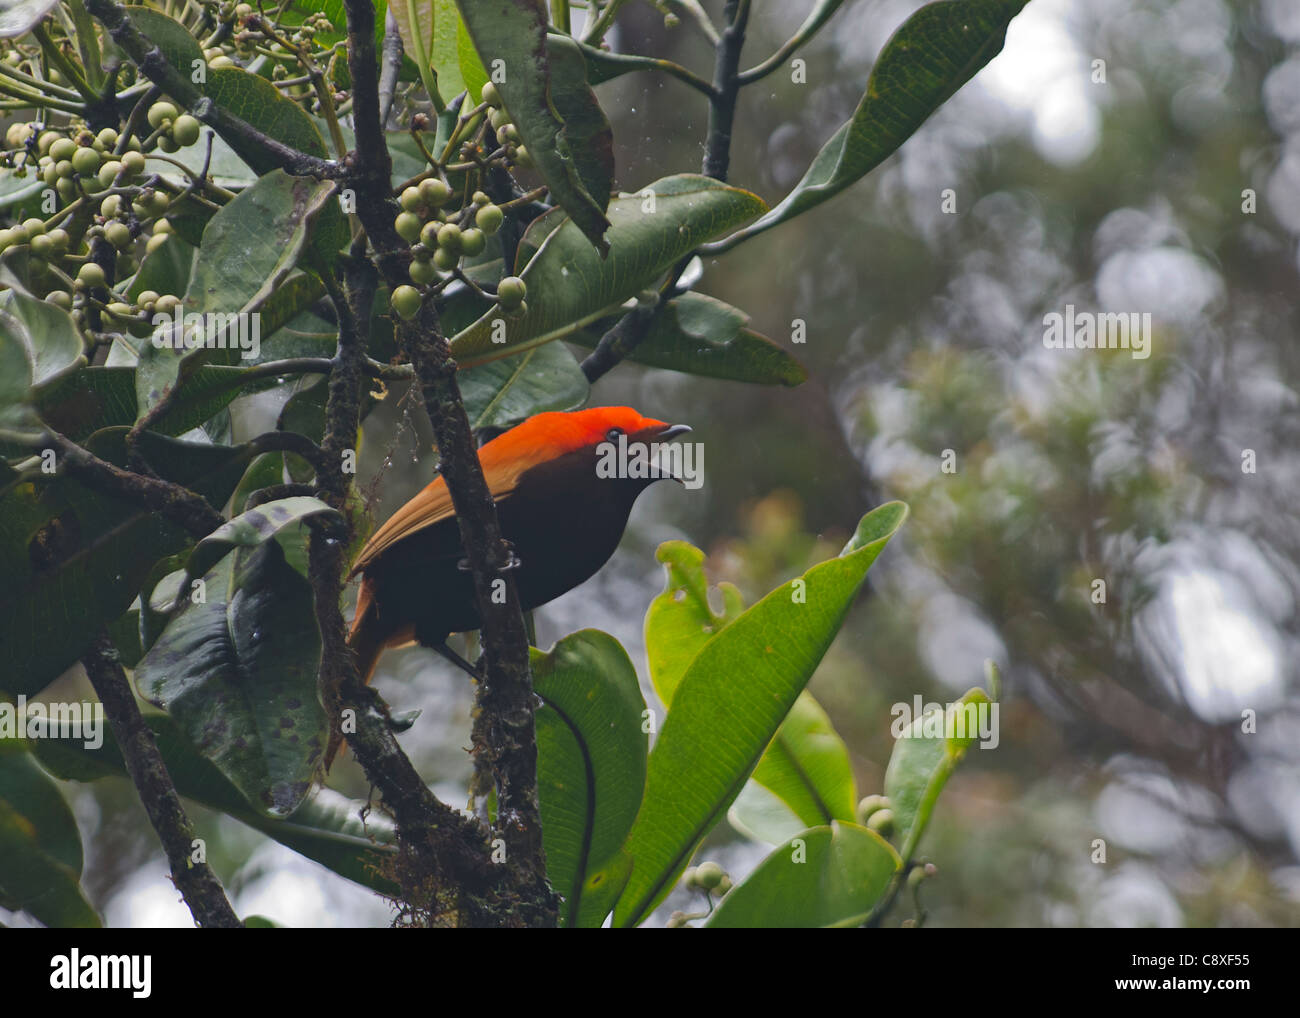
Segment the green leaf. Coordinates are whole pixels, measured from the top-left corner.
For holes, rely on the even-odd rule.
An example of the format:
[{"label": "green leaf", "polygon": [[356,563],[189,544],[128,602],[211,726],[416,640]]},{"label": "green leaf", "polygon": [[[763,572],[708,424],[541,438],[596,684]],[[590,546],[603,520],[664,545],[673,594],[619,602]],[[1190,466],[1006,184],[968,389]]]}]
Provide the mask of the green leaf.
[{"label": "green leaf", "polygon": [[750,219],[765,207],[754,194],[698,175],[685,174],[663,178],[637,194],[619,196],[609,202],[608,257],[601,259],[578,228],[557,209],[532,222],[521,246],[543,237],[521,275],[528,287],[528,312],[517,318],[503,318],[495,307],[452,339],[452,354],[463,368],[566,337],[606,315],[656,281],[678,261],[704,241]]},{"label": "green leaf", "polygon": [[885,792],[893,812],[901,857],[910,860],[929,821],[942,789],[971,744],[978,738],[978,713],[996,711],[997,706],[979,687],[970,690],[947,710],[937,707],[914,720],[897,740],[885,776]]},{"label": "green leaf", "polygon": [[[689,292],[668,302],[667,308],[655,318],[647,335],[632,351],[626,359],[650,366],[705,377],[760,384],[798,385],[807,379],[806,368],[772,340],[745,327],[750,318],[743,311],[703,294]],[[616,323],[618,317],[610,317],[569,337],[571,342],[593,349],[603,334]]]},{"label": "green leaf", "polygon": [[874,832],[852,823],[837,822],[808,830],[772,852],[746,880],[727,893],[704,925],[709,928],[810,928],[861,924],[888,888],[902,861],[892,847]]},{"label": "green leaf", "polygon": [[754,771],[753,780],[773,793],[791,808],[805,827],[822,826],[836,820],[854,821],[858,795],[848,751],[825,712],[806,690],[799,697]]},{"label": "green leaf", "polygon": [[698,844],[734,800],[835,637],[868,570],[907,515],[906,505],[892,501],[866,514],[841,556],[814,566],[800,578],[773,591],[708,641],[692,660],[673,695],[673,703],[650,758],[644,802],[625,847],[635,861],[633,873],[615,911],[615,926],[631,926],[641,921],[667,895]]},{"label": "green leaf", "polygon": [[458,379],[467,412],[475,430],[487,427],[506,429],[539,412],[576,409],[587,401],[590,386],[574,355],[561,344],[549,344],[542,347],[535,347],[515,356],[482,364],[458,373]]},{"label": "green leaf", "polygon": [[[0,601],[0,687],[14,694],[35,694],[86,653],[100,628],[127,610],[156,561],[180,550],[189,544],[188,534],[153,511],[94,491],[64,474],[6,487],[0,495]],[[148,432],[140,435],[141,451],[160,476],[189,487],[219,507],[229,498],[252,455],[246,446],[226,447],[181,442]],[[117,465],[126,465],[125,427],[97,432],[84,444],[95,455]]]},{"label": "green leaf", "polygon": [[18,322],[20,329],[3,337],[6,343],[17,343],[25,351],[29,366],[26,380],[28,385],[40,384],[84,361],[80,336],[71,317],[63,308],[12,289],[0,291],[0,310],[6,311]]},{"label": "green leaf", "polygon": [[309,584],[288,562],[278,541],[266,540],[223,557],[204,577],[206,601],[186,600],[137,667],[134,678],[143,697],[168,711],[201,754],[214,762],[254,805],[273,818],[289,816],[307,796],[320,766],[327,730],[327,719],[317,693],[316,676],[322,651]]},{"label": "green leaf", "polygon": [[[222,108],[245,121],[262,133],[290,147],[319,158],[328,158],[328,151],[323,136],[313,120],[299,105],[284,97],[268,80],[238,68],[208,69],[204,92]],[[233,136],[225,140],[260,177],[276,169],[276,164],[263,154],[261,149]]]},{"label": "green leaf", "polygon": [[[100,927],[100,919],[85,898],[78,881],[82,868],[82,851],[79,833],[71,812],[56,783],[35,763],[25,743],[4,733],[0,740],[0,905],[11,910],[24,910],[50,927]],[[16,723],[26,724],[21,714]]]},{"label": "green leaf", "polygon": [[431,27],[430,60],[436,72],[440,93],[448,100],[462,92],[468,92],[468,103],[462,108],[468,110],[477,105],[482,86],[487,80],[487,75],[470,40],[454,0],[430,0]]},{"label": "green leaf", "polygon": [[192,580],[209,572],[226,554],[235,549],[253,549],[273,539],[288,527],[302,528],[306,521],[327,518],[342,524],[343,519],[340,513],[320,500],[309,496],[295,496],[264,503],[237,516],[214,531],[195,546],[188,559],[180,588],[188,596]]},{"label": "green leaf", "polygon": [[726,813],[728,821],[738,832],[754,841],[777,845],[784,843],[805,830],[806,826],[785,802],[768,789],[751,779],[745,785]]},{"label": "green leaf", "polygon": [[[307,250],[314,220],[327,208],[338,209],[332,198],[332,183],[293,177],[277,170],[261,178],[215,214],[203,233],[203,243],[178,314],[257,315],[272,302]],[[205,361],[231,364],[243,355],[234,350],[202,345],[193,349],[173,348],[166,331],[141,347],[136,380],[138,412],[142,417],[176,385],[177,381]],[[208,334],[215,334],[222,324],[216,321],[208,324]]]},{"label": "green leaf", "polygon": [[[382,874],[393,855],[395,837],[391,820],[362,800],[352,800],[323,787],[287,819],[273,819],[250,807],[242,793],[213,764],[194,750],[172,717],[151,714],[146,718],[177,789],[182,796],[232,817],[347,878],[385,894],[397,894],[396,885]],[[124,763],[110,731],[106,731],[102,746],[88,750],[81,741],[69,738],[45,739],[34,747],[38,760],[51,772],[63,780],[93,781],[108,777],[127,777]]]},{"label": "green leaf", "polygon": [[850,121],[840,127],[814,159],[805,175],[785,199],[758,221],[728,238],[718,249],[727,248],[798,215],[840,193],[877,166],[905,142],[923,122],[1002,49],[1008,24],[1028,0],[944,0],[924,6],[909,18],[886,43],[870,75],[864,95]]},{"label": "green leaf", "polygon": [[12,38],[27,34],[55,5],[55,0],[0,0],[0,38]]},{"label": "green leaf", "polygon": [[648,737],[643,730],[644,701],[639,689],[636,673],[622,646],[613,637],[595,630],[583,630],[563,638],[548,653],[532,649],[534,688],[545,704],[537,713],[539,792],[549,879],[564,899],[560,922],[570,927],[599,927],[612,907],[619,889],[606,879],[588,889],[588,882],[612,862],[635,818],[644,788]]},{"label": "green leaf", "polygon": [[502,60],[505,74],[495,83],[504,104],[555,201],[564,208],[584,236],[604,254],[608,247],[604,235],[610,224],[605,215],[613,173],[612,132],[585,80],[585,63],[576,45],[561,43],[547,48],[547,12],[544,0],[456,0],[466,27],[485,68]]},{"label": "green leaf", "polygon": [[127,291],[127,295],[133,299],[146,290],[152,290],[159,294],[184,294],[188,286],[199,250],[178,236],[173,236],[154,250],[146,254]]},{"label": "green leaf", "polygon": [[684,541],[668,541],[659,546],[655,558],[666,567],[666,589],[653,600],[647,612],[644,625],[649,671],[653,686],[665,708],[670,708],[674,692],[692,659],[713,636],[743,612],[743,598],[738,588],[726,581],[715,588],[722,603],[722,613],[715,613],[710,605],[708,582],[703,567],[705,552]]},{"label": "green leaf", "polygon": [[126,8],[129,17],[137,29],[157,47],[169,65],[187,81],[192,81],[196,60],[206,76],[209,71],[200,46],[193,34],[178,21],[154,9],[138,5],[131,5]]}]

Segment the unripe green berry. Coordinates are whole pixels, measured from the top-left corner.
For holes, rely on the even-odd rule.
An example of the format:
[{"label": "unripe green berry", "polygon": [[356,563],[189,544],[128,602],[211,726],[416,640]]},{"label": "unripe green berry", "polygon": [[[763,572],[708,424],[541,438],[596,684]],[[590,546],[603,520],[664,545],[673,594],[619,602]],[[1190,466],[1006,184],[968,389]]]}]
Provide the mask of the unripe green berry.
[{"label": "unripe green berry", "polygon": [[127,151],[121,158],[121,164],[129,176],[133,177],[141,174],[145,171],[146,163],[145,156],[140,151]]},{"label": "unripe green berry", "polygon": [[172,137],[181,147],[187,147],[196,143],[199,139],[201,131],[200,122],[190,114],[183,114],[174,121],[172,128]]},{"label": "unripe green berry", "polygon": [[418,215],[409,211],[400,212],[394,222],[395,229],[400,236],[409,243],[414,243],[420,238],[423,225]]},{"label": "unripe green berry", "polygon": [[438,248],[438,232],[443,224],[435,220],[425,224],[422,228],[419,237],[421,243],[426,247],[432,250]]},{"label": "unripe green berry", "polygon": [[67,291],[61,290],[54,290],[46,295],[45,300],[66,310],[71,310],[73,304],[72,297]]},{"label": "unripe green berry", "polygon": [[81,147],[74,153],[71,162],[76,173],[84,177],[94,175],[98,170],[101,163],[101,155],[92,148],[86,147]]},{"label": "unripe green berry", "polygon": [[148,122],[153,129],[160,128],[165,121],[174,121],[178,114],[177,108],[169,102],[161,101],[152,105],[147,114]]},{"label": "unripe green berry", "polygon": [[13,243],[12,238],[12,231],[8,229],[0,229],[0,253],[5,250]]},{"label": "unripe green berry", "polygon": [[456,252],[461,251],[462,237],[462,231],[457,225],[449,223],[441,226],[437,233],[437,246]]},{"label": "unripe green berry", "polygon": [[54,255],[54,245],[52,240],[47,235],[41,234],[31,237],[29,242],[31,254],[39,258],[48,259]]},{"label": "unripe green berry", "polygon": [[116,220],[107,224],[104,231],[105,239],[116,249],[120,251],[129,247],[132,241],[131,231],[125,223]]},{"label": "unripe green berry", "polygon": [[14,225],[9,231],[9,245],[20,245],[25,244],[29,241],[30,236],[25,228],[21,225]]},{"label": "unripe green berry", "polygon": [[493,82],[489,81],[482,86],[480,95],[481,101],[495,107],[501,106],[501,99]]},{"label": "unripe green berry", "polygon": [[146,242],[146,254],[152,254],[167,242],[169,234],[155,234]]},{"label": "unripe green berry", "polygon": [[496,109],[489,115],[489,122],[495,132],[503,128],[511,122],[509,115],[504,109]]},{"label": "unripe green berry", "polygon": [[159,219],[154,223],[153,232],[156,235],[164,235],[171,234],[175,232],[174,228],[170,222],[166,219]]},{"label": "unripe green berry", "polygon": [[535,163],[530,153],[524,145],[518,145],[514,154],[514,162],[520,167],[526,169],[531,169],[535,167]]},{"label": "unripe green berry", "polygon": [[179,296],[172,294],[163,294],[155,301],[154,314],[171,315],[180,304],[181,300]]},{"label": "unripe green berry", "polygon": [[125,318],[132,317],[134,313],[131,306],[123,302],[118,301],[107,304],[107,311],[116,318]]},{"label": "unripe green berry", "polygon": [[867,819],[865,827],[887,837],[894,832],[894,815],[892,809],[885,808],[874,811]]},{"label": "unripe green berry", "polygon": [[521,304],[526,296],[527,288],[525,282],[517,276],[506,276],[498,283],[497,296],[502,306],[508,308]]},{"label": "unripe green berry", "polygon": [[53,245],[53,249],[55,257],[61,257],[67,253],[70,245],[70,236],[66,230],[62,228],[56,228],[49,231],[46,235]]},{"label": "unripe green berry", "polygon": [[460,254],[449,248],[438,247],[434,252],[432,259],[434,265],[439,269],[443,271],[451,271],[456,267],[460,259]]},{"label": "unripe green berry", "polygon": [[112,128],[103,128],[96,136],[95,140],[97,145],[101,146],[104,151],[111,151],[117,144],[119,137],[118,132]]},{"label": "unripe green berry", "polygon": [[865,825],[870,816],[880,810],[889,808],[890,802],[888,798],[883,795],[876,794],[863,797],[858,803],[856,812],[859,822]]},{"label": "unripe green berry", "polygon": [[80,267],[77,277],[78,283],[87,288],[102,287],[106,285],[106,276],[101,266],[93,262],[86,262]]},{"label": "unripe green berry", "polygon": [[147,309],[151,308],[159,299],[160,295],[155,291],[151,290],[140,291],[136,299],[137,304],[141,307]]},{"label": "unripe green berry", "polygon": [[228,56],[224,54],[209,61],[209,67],[213,69],[231,68],[236,66],[234,61]]},{"label": "unripe green berry", "polygon": [[472,257],[482,253],[486,246],[486,237],[482,230],[475,228],[468,228],[461,233],[460,244],[461,251],[466,255]]},{"label": "unripe green berry", "polygon": [[434,208],[442,207],[451,197],[451,188],[439,178],[430,177],[421,182],[419,186],[419,194],[426,204]]},{"label": "unripe green berry", "polygon": [[423,300],[419,291],[414,286],[402,285],[393,290],[390,301],[393,310],[404,320],[411,320],[419,311]]},{"label": "unripe green berry", "polygon": [[43,181],[48,185],[54,185],[59,178],[58,169],[57,165],[52,162],[41,168],[41,173]]},{"label": "unripe green berry", "polygon": [[413,259],[409,265],[408,273],[413,283],[423,286],[432,283],[437,277],[437,272],[431,261]]},{"label": "unripe green berry", "polygon": [[78,193],[77,186],[73,179],[61,177],[55,183],[55,188],[58,196],[66,202],[70,202],[76,198]]},{"label": "unripe green berry", "polygon": [[29,238],[39,236],[45,232],[44,220],[34,217],[23,220],[22,225]]},{"label": "unripe green berry", "polygon": [[158,148],[163,152],[169,154],[173,154],[179,151],[180,146],[170,135],[164,134],[159,137],[157,141]]},{"label": "unripe green berry", "polygon": [[478,228],[488,235],[495,234],[503,224],[504,214],[500,207],[494,204],[487,204],[477,210],[475,217],[475,222]]},{"label": "unripe green berry", "polygon": [[699,865],[696,869],[696,884],[706,890],[712,890],[718,887],[725,875],[720,865],[715,862],[708,861]]},{"label": "unripe green berry", "polygon": [[526,301],[521,301],[518,305],[511,307],[505,309],[506,316],[515,319],[524,317],[528,312],[528,306]]},{"label": "unripe green berry", "polygon": [[490,203],[491,199],[486,193],[480,190],[476,190],[472,196],[472,203],[477,207],[481,207]]},{"label": "unripe green berry", "polygon": [[403,210],[412,213],[417,213],[423,203],[423,199],[418,187],[412,186],[404,189],[399,198],[399,203]]},{"label": "unripe green berry", "polygon": [[45,156],[49,151],[54,142],[61,136],[56,131],[45,131],[38,137],[37,148],[38,152],[41,156]]},{"label": "unripe green berry", "polygon": [[111,187],[114,183],[118,174],[123,170],[123,163],[116,161],[110,161],[103,164],[98,171],[97,179],[100,185],[104,188]]},{"label": "unripe green berry", "polygon": [[59,178],[66,179],[70,179],[75,176],[76,170],[73,163],[68,159],[63,159],[56,162],[56,171]]},{"label": "unripe green berry", "polygon": [[100,206],[100,215],[107,219],[112,219],[117,217],[121,211],[122,195],[113,194],[104,198]]},{"label": "unripe green berry", "polygon": [[69,138],[65,137],[60,137],[50,145],[49,152],[50,157],[57,162],[63,160],[70,160],[76,152],[77,148],[76,143]]}]

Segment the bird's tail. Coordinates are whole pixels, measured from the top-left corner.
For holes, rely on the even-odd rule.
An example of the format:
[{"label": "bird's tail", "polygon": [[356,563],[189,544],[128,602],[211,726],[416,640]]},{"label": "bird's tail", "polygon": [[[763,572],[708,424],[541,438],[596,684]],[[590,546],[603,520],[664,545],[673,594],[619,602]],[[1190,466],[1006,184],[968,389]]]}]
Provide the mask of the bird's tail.
[{"label": "bird's tail", "polygon": [[362,578],[354,617],[347,641],[355,657],[359,676],[366,685],[370,683],[379,658],[387,642],[381,633],[376,614],[370,579]]},{"label": "bird's tail", "polygon": [[[387,644],[378,621],[370,581],[363,578],[360,588],[355,612],[347,642],[355,658],[358,674],[364,683],[369,685],[380,657]],[[344,744],[343,734],[336,728],[331,731],[324,759],[324,768],[328,772],[337,754]]]}]

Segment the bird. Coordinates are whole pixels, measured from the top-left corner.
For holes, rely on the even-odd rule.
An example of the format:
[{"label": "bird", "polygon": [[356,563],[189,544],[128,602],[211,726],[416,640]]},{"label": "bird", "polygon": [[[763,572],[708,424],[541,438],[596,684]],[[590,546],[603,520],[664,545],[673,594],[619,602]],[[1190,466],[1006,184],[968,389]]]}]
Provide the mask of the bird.
[{"label": "bird", "polygon": [[[485,479],[496,504],[502,535],[512,548],[516,588],[524,611],[532,610],[577,587],[597,573],[617,549],[637,497],[654,482],[675,476],[651,462],[650,469],[609,470],[612,458],[621,448],[625,463],[692,429],[648,418],[626,405],[538,413],[483,445],[478,452]],[[449,490],[440,475],[399,509],[367,540],[347,578],[362,577],[348,642],[356,658],[359,675],[368,684],[384,650],[414,643],[430,648],[475,675],[475,669],[447,646],[448,636],[481,628],[481,620]]]}]

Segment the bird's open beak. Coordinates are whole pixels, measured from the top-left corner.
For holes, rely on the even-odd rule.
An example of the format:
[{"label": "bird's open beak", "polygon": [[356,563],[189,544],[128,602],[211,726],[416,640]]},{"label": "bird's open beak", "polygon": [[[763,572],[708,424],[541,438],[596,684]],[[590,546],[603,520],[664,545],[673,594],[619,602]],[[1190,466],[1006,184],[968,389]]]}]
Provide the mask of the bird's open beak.
[{"label": "bird's open beak", "polygon": [[661,440],[670,440],[682,434],[690,433],[692,430],[690,426],[682,424],[666,426],[656,437]]}]

